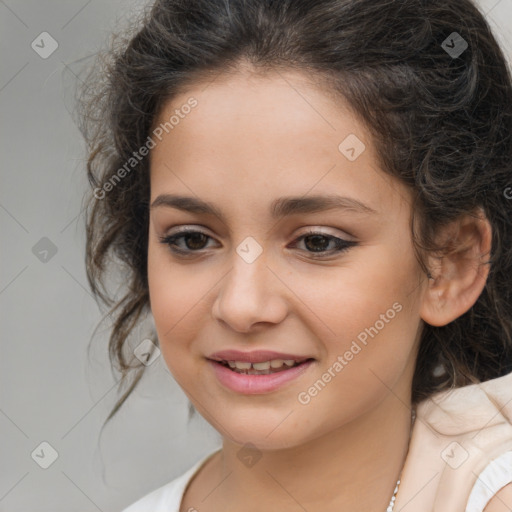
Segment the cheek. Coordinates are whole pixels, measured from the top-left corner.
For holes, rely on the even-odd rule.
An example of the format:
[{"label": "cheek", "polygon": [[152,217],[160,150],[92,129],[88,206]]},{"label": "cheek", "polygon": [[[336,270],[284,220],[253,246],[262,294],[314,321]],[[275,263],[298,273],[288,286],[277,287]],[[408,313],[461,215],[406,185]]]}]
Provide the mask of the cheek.
[{"label": "cheek", "polygon": [[148,252],[148,283],[151,312],[153,316],[162,354],[167,365],[173,374],[175,373],[174,362],[178,360],[182,337],[180,330],[184,327],[183,319],[187,319],[186,314],[190,307],[188,303],[190,296],[184,292],[182,280],[183,276],[173,267],[171,259],[165,256],[165,252],[158,248],[154,248],[150,246]]},{"label": "cheek", "polygon": [[172,334],[175,329],[180,327],[180,318],[182,323],[187,321],[186,312],[191,309],[193,304],[200,300],[201,292],[197,287],[193,273],[174,261],[170,253],[160,244],[150,237],[148,252],[148,282],[151,310],[159,333],[163,335],[162,342],[167,337]]},{"label": "cheek", "polygon": [[[383,392],[387,386],[392,387],[397,379],[410,363],[420,317],[414,303],[416,296],[414,290],[416,277],[414,260],[405,255],[401,257],[391,251],[380,251],[379,256],[372,261],[366,259],[344,278],[343,286],[333,287],[323,312],[320,316],[334,333],[323,339],[328,351],[324,371],[330,370],[338,376],[333,380],[346,400],[367,394]],[[332,368],[338,360],[339,364]],[[339,361],[338,355],[344,360]]]},{"label": "cheek", "polygon": [[211,294],[215,292],[215,286],[219,276],[210,271],[207,266],[197,262],[179,262],[170,252],[165,245],[160,243],[154,233],[150,232],[147,257],[148,263],[147,270],[150,306],[160,346],[161,353],[166,365],[176,381],[184,390],[197,388],[202,380],[201,372],[206,362],[197,341],[205,330],[204,325],[211,321]]},{"label": "cheek", "polygon": [[304,283],[301,293],[307,298],[307,302],[323,322],[327,338],[346,342],[350,338],[354,338],[361,332],[378,322],[379,331],[390,332],[389,325],[399,325],[405,313],[399,313],[397,309],[405,310],[407,304],[415,294],[410,294],[414,287],[414,264],[407,255],[400,256],[396,251],[380,246],[375,246],[374,250],[361,251],[356,258],[348,263],[350,270],[344,269],[337,274],[326,274],[325,281]]}]

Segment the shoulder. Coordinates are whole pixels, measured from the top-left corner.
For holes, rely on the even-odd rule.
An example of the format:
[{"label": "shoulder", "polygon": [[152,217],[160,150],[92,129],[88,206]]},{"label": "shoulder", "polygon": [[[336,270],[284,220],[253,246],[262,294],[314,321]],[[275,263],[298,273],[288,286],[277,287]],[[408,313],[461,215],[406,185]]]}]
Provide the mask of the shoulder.
[{"label": "shoulder", "polygon": [[120,512],[147,512],[151,509],[151,512],[178,512],[183,496],[185,490],[188,484],[203,465],[222,448],[218,448],[210,453],[197,462],[184,473],[168,483],[154,490],[129,506]]},{"label": "shoulder", "polygon": [[161,512],[170,510],[169,507],[180,505],[178,500],[177,502],[177,497],[184,475],[181,476],[147,494],[121,511],[124,512],[146,512],[150,510],[153,512]]},{"label": "shoulder", "polygon": [[512,508],[512,483],[510,483],[497,492],[494,496],[489,502],[487,506],[485,507],[484,512],[509,512]]},{"label": "shoulder", "polygon": [[[421,512],[434,509],[440,512],[452,512],[459,509],[468,512],[511,512],[512,508],[507,503],[512,481],[512,372],[502,377],[472,385],[441,392],[418,404],[416,421],[413,429],[409,452],[403,472],[401,501],[405,507],[404,512]],[[426,490],[418,495],[418,489]]]},{"label": "shoulder", "polygon": [[512,495],[512,449],[493,459],[478,475],[467,504],[467,508],[468,512],[492,512],[511,511],[512,507],[503,508],[505,504],[512,505],[511,497]]},{"label": "shoulder", "polygon": [[474,432],[481,432],[505,425],[507,429],[512,425],[512,372],[504,376],[476,384],[448,390],[435,394],[418,405],[418,415],[432,428],[440,434],[448,436],[462,436]]}]

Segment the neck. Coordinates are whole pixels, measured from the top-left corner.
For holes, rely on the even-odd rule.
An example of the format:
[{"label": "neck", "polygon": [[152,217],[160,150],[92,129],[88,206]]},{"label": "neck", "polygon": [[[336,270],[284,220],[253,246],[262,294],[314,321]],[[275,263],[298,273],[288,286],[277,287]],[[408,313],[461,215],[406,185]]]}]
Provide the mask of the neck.
[{"label": "neck", "polygon": [[254,465],[244,465],[238,457],[241,446],[225,438],[223,442],[223,448],[212,468],[215,475],[214,481],[221,482],[222,492],[214,493],[208,499],[216,503],[212,510],[235,511],[243,510],[247,512],[264,510],[297,511],[299,506],[309,512],[331,510],[362,510],[370,512],[385,512],[396,485],[406,458],[411,430],[411,410],[392,393],[377,407],[353,421],[299,446],[283,449],[258,451],[261,457]]}]

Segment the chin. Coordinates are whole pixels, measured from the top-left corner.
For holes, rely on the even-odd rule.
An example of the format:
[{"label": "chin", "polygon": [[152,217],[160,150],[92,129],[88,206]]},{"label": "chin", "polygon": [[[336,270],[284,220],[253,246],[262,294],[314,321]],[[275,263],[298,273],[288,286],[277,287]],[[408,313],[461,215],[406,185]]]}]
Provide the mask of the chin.
[{"label": "chin", "polygon": [[217,429],[223,427],[219,432],[223,437],[228,439],[232,442],[240,445],[241,449],[249,444],[259,450],[275,450],[291,448],[296,446],[302,444],[301,434],[297,429],[292,422],[288,423],[285,418],[287,414],[270,415],[270,417],[262,418],[259,412],[254,414],[245,413],[242,417],[238,416],[231,418],[224,415],[220,418],[216,419],[212,426]]},{"label": "chin", "polygon": [[251,451],[260,452],[280,450],[288,449],[292,449],[301,444],[299,440],[296,441],[285,434],[285,436],[277,436],[271,435],[272,439],[268,436],[268,432],[253,433],[241,432],[237,438],[229,437],[230,441],[240,446],[240,454]]}]

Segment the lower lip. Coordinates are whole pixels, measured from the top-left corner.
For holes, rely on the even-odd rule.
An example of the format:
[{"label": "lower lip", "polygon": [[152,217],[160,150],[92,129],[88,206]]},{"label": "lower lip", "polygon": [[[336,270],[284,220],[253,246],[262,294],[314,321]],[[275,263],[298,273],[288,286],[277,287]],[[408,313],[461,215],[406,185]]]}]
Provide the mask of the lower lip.
[{"label": "lower lip", "polygon": [[312,364],[314,360],[307,361],[301,364],[279,372],[265,375],[252,375],[236,373],[220,363],[212,360],[208,360],[221,384],[233,391],[245,394],[260,394],[272,392],[281,386],[303,374]]}]

